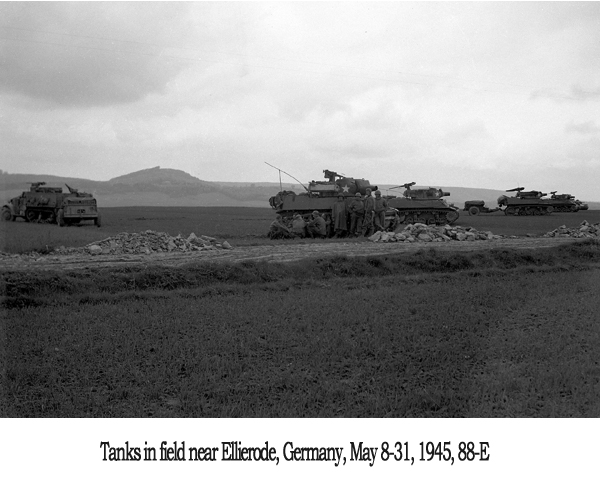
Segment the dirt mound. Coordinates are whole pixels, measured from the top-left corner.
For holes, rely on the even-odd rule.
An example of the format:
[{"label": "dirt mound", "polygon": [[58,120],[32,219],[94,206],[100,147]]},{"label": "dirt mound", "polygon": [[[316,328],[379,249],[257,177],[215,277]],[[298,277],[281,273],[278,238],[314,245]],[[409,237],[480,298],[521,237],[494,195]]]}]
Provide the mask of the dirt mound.
[{"label": "dirt mound", "polygon": [[218,242],[215,238],[203,235],[197,236],[192,232],[186,239],[180,235],[174,237],[162,232],[149,230],[139,233],[122,233],[87,245],[79,248],[69,248],[61,247],[55,250],[55,254],[78,254],[85,253],[93,255],[108,254],[149,254],[161,252],[185,252],[226,249],[232,249],[231,245],[226,241]]},{"label": "dirt mound", "polygon": [[490,231],[478,231],[473,228],[466,228],[459,226],[431,226],[420,223],[408,224],[402,231],[396,232],[378,232],[368,238],[374,242],[401,242],[405,243],[426,242],[474,241],[477,240],[491,240],[503,238],[499,235],[495,235]]},{"label": "dirt mound", "polygon": [[600,238],[600,223],[591,224],[584,220],[577,228],[567,228],[565,224],[558,228],[543,235],[545,237],[560,237],[583,238]]}]

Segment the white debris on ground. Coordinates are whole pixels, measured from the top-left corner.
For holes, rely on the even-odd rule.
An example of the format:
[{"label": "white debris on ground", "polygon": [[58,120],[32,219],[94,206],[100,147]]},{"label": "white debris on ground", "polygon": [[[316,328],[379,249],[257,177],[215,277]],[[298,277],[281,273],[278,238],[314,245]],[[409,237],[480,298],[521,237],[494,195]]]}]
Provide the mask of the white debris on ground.
[{"label": "white debris on ground", "polygon": [[543,235],[545,237],[561,237],[584,238],[600,238],[600,223],[592,224],[584,220],[577,228],[567,228],[565,224],[558,228]]},{"label": "white debris on ground", "polygon": [[233,249],[227,241],[219,242],[215,238],[204,235],[196,236],[193,232],[186,238],[179,235],[173,237],[165,233],[148,230],[140,233],[128,233],[124,232],[97,242],[90,243],[84,247],[74,248],[59,247],[53,253],[62,254],[76,254],[87,253],[92,255],[141,254],[148,254],[166,252],[186,252],[225,249]]},{"label": "white debris on ground", "polygon": [[471,227],[467,228],[447,225],[443,226],[431,226],[420,223],[408,224],[402,231],[396,232],[377,232],[368,239],[374,242],[401,242],[405,243],[424,242],[474,241],[477,240],[491,240],[503,238],[501,235],[495,235],[490,231],[478,231]]}]

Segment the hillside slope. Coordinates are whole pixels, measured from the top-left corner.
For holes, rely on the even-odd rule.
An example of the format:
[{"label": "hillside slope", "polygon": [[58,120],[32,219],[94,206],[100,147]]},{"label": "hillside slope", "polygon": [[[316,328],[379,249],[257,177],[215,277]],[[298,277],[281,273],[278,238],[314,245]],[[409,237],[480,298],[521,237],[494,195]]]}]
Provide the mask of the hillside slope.
[{"label": "hillside slope", "polygon": [[[109,207],[132,206],[229,206],[268,207],[268,199],[282,189],[303,193],[302,185],[290,183],[272,183],[210,182],[201,180],[181,170],[155,167],[120,176],[106,181],[95,181],[86,179],[48,175],[0,173],[0,199],[3,203],[27,190],[32,182],[44,181],[50,186],[59,186],[64,188],[65,183],[82,191],[93,193],[99,201],[99,205]],[[499,196],[507,192],[500,190],[454,187],[439,187],[451,194],[445,199],[461,209],[466,200],[484,200],[490,207],[495,207]],[[403,188],[392,188],[397,185],[380,185],[383,194],[402,196]],[[588,202],[590,209],[600,209],[600,202]]]}]

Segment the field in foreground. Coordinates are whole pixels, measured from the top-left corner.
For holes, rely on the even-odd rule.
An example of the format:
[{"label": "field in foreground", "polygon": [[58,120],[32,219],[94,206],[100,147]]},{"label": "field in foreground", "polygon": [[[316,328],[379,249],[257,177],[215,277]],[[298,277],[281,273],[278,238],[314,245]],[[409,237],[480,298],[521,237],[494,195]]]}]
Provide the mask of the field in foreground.
[{"label": "field in foreground", "polygon": [[351,417],[416,416],[600,416],[600,335],[597,296],[600,291],[600,243],[588,240],[564,247],[532,251],[490,251],[466,254],[438,253],[433,249],[406,255],[357,258],[336,257],[285,264],[192,265],[181,268],[141,267],[66,273],[4,273],[2,304],[6,324],[3,416],[210,416],[347,416]]}]

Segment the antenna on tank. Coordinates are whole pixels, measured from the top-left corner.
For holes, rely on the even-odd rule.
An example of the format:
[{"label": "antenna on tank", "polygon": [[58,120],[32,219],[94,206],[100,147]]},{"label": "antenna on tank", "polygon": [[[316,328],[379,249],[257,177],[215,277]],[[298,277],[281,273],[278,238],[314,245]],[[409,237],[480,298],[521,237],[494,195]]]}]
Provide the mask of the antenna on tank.
[{"label": "antenna on tank", "polygon": [[281,169],[277,168],[277,167],[272,165],[265,161],[265,165],[266,164],[275,169],[279,171],[280,184],[280,188],[282,189],[281,182],[281,172],[289,176],[300,184],[307,192],[309,191],[307,187],[303,184],[296,178]]}]

